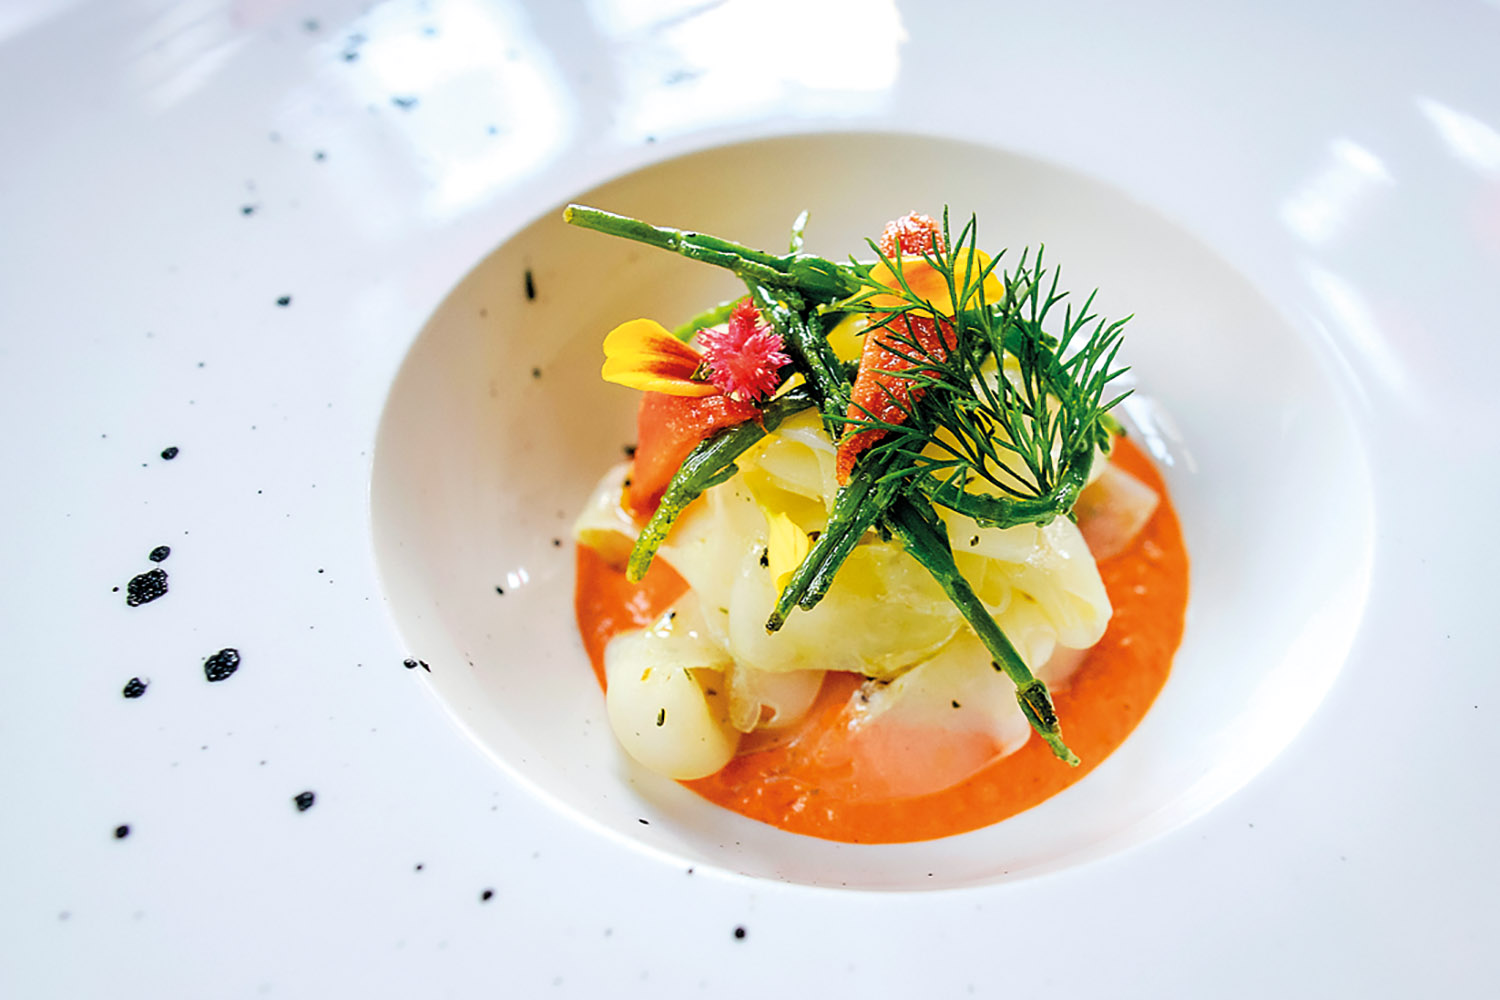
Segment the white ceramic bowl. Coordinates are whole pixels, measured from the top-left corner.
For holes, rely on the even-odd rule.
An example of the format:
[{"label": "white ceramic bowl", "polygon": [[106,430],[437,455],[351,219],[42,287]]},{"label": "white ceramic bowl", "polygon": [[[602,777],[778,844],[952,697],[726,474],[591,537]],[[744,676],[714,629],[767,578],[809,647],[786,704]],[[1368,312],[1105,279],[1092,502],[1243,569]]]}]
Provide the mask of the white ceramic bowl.
[{"label": "white ceramic bowl", "polygon": [[1349,417],[1346,390],[1328,360],[1215,254],[1112,188],[1035,160],[971,144],[913,136],[852,133],[761,140],[676,157],[577,195],[585,204],[776,249],[799,210],[810,209],[809,248],[836,259],[865,250],[864,238],[907,210],[977,214],[986,248],[1040,246],[1080,297],[1096,287],[1102,315],[1132,314],[1123,361],[1134,366],[1137,391],[1126,411],[1169,479],[1193,562],[1189,625],[1169,683],[1139,729],[1097,772],[1041,806],[991,828],[926,844],[852,847],[784,833],[720,809],[635,765],[616,748],[573,618],[570,523],[599,475],[634,438],[635,394],[600,381],[601,338],[614,324],[643,315],[673,325],[736,292],[732,275],[632,243],[568,228],[555,205],[478,264],[425,324],[394,385],[381,424],[372,489],[374,540],[392,607],[408,643],[434,668],[425,678],[476,742],[511,772],[593,824],[675,854],[685,864],[709,863],[762,878],[861,888],[949,887],[1030,875],[1112,852],[1185,822],[1236,789],[1285,746],[1317,706],[1343,662],[1368,590],[1373,529],[1363,442]]}]

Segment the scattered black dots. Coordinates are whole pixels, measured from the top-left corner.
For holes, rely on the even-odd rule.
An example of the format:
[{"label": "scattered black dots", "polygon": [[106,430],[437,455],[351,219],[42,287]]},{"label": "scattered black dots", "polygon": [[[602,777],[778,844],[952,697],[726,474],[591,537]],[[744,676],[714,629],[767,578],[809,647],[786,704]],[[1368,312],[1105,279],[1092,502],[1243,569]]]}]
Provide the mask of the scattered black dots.
[{"label": "scattered black dots", "polygon": [[424,660],[408,658],[402,661],[404,667],[409,670],[419,667],[430,673],[431,671],[430,667]]},{"label": "scattered black dots", "polygon": [[124,839],[130,835],[130,828],[128,824],[121,824],[115,828],[113,832],[116,839]]},{"label": "scattered black dots", "polygon": [[314,804],[316,799],[315,793],[311,791],[304,791],[294,796],[292,800],[298,812],[304,812],[311,808]]},{"label": "scattered black dots", "polygon": [[179,448],[176,446],[169,446],[160,453],[161,459],[169,461],[175,459],[179,453]]},{"label": "scattered black dots", "polygon": [[558,548],[562,547],[563,543],[560,538],[552,538],[552,545],[554,548]]},{"label": "scattered black dots", "polygon": [[425,866],[423,863],[417,863],[414,867],[415,872],[420,872],[424,870]]},{"label": "scattered black dots", "polygon": [[126,602],[129,607],[136,607],[155,600],[168,593],[168,576],[164,570],[155,569],[134,577],[128,582]]},{"label": "scattered black dots", "polygon": [[276,305],[279,307],[288,307],[292,301],[292,296],[288,295],[284,295],[276,298]]},{"label": "scattered black dots", "polygon": [[977,546],[980,540],[980,536],[976,535],[971,537],[969,544],[972,547]]},{"label": "scattered black dots", "polygon": [[239,652],[233,648],[224,648],[206,659],[203,665],[205,677],[210,682],[217,682],[225,680],[236,672],[240,665],[241,658]]},{"label": "scattered black dots", "polygon": [[321,568],[317,569],[317,574],[323,574],[325,573],[325,569]]},{"label": "scattered black dots", "polygon": [[122,690],[122,695],[128,699],[135,699],[140,697],[146,692],[149,682],[139,677],[132,677],[124,686]]},{"label": "scattered black dots", "polygon": [[162,545],[156,547],[147,555],[151,562],[159,563],[170,557],[171,550],[169,546]]},{"label": "scattered black dots", "polygon": [[743,926],[735,926],[733,933],[734,938],[738,940],[742,940],[746,938],[747,934],[747,929]]},{"label": "scattered black dots", "polygon": [[524,271],[524,287],[526,298],[530,301],[536,300],[536,291],[533,272],[529,267]]},{"label": "scattered black dots", "polygon": [[408,111],[414,108],[418,103],[418,98],[414,96],[393,96],[390,101],[394,106],[404,111]]},{"label": "scattered black dots", "polygon": [[481,902],[488,902],[493,898],[494,894],[493,889],[485,888],[480,894],[480,898]]},{"label": "scattered black dots", "polygon": [[241,206],[241,211],[242,215],[247,217],[255,214],[257,207],[253,204],[246,204]]}]

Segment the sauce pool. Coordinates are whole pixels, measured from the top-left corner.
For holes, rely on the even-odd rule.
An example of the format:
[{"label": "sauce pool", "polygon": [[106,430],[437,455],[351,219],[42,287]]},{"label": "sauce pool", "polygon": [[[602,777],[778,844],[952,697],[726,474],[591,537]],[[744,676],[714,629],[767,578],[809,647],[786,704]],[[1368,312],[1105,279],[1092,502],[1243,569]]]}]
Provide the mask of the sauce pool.
[{"label": "sauce pool", "polygon": [[[1126,549],[1098,565],[1114,611],[1104,637],[1088,653],[1064,687],[1052,692],[1066,741],[1084,763],[1071,768],[1056,759],[1043,741],[1033,736],[1014,754],[995,760],[965,780],[935,793],[905,798],[855,799],[839,793],[848,784],[829,767],[817,737],[833,725],[861,679],[853,674],[830,674],[797,736],[762,750],[741,754],[713,776],[682,783],[715,804],[791,832],[851,843],[894,843],[936,839],[991,825],[1040,803],[1081,779],[1118,747],[1141,720],[1165,682],[1182,635],[1188,592],[1188,561],[1177,518],[1161,478],[1148,457],[1129,439],[1119,439],[1111,461],[1154,489],[1162,499],[1150,521]],[[649,625],[687,588],[683,580],[659,559],[640,584],[632,584],[590,549],[578,546],[575,606],[581,634],[600,685],[604,685],[603,649],[615,634]]]}]

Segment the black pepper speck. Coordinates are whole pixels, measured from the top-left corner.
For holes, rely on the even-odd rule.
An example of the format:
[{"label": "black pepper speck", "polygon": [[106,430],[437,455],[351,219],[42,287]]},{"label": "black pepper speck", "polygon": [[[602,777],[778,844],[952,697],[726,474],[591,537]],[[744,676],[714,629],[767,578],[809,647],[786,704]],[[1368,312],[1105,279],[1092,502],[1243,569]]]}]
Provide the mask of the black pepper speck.
[{"label": "black pepper speck", "polygon": [[168,576],[164,570],[155,569],[134,577],[128,582],[126,602],[129,607],[136,607],[155,600],[168,593]]},{"label": "black pepper speck", "polygon": [[223,681],[235,673],[239,667],[241,658],[239,652],[233,648],[224,648],[206,659],[203,666],[205,676],[208,681],[215,682]]},{"label": "black pepper speck", "polygon": [[293,797],[293,801],[298,812],[304,812],[313,806],[316,798],[315,793],[311,791],[304,791]]},{"label": "black pepper speck", "polygon": [[540,379],[542,375],[542,370],[538,367],[534,367],[531,371],[532,379]]},{"label": "black pepper speck", "polygon": [[175,459],[179,453],[179,448],[176,446],[169,446],[160,453],[161,459],[169,461]]},{"label": "black pepper speck", "polygon": [[493,898],[494,894],[493,890],[487,888],[482,891],[480,895],[480,900],[483,902],[488,902]]},{"label": "black pepper speck", "polygon": [[276,305],[280,307],[287,307],[291,304],[292,298],[290,295],[284,295],[276,298]]},{"label": "black pepper speck", "polygon": [[132,677],[123,688],[122,693],[125,698],[132,699],[141,697],[146,691],[149,682],[137,677]]},{"label": "black pepper speck", "polygon": [[130,832],[130,828],[128,824],[121,824],[114,829],[114,837],[117,839],[123,839],[129,836]]},{"label": "black pepper speck", "polygon": [[746,927],[740,926],[736,926],[733,932],[733,936],[738,940],[744,939],[747,935]]},{"label": "black pepper speck", "polygon": [[410,670],[419,667],[430,673],[432,669],[424,660],[408,658],[403,661],[403,666]]},{"label": "black pepper speck", "polygon": [[170,556],[171,550],[169,546],[163,545],[155,548],[148,554],[148,558],[153,562],[160,563]]},{"label": "black pepper speck", "polygon": [[536,296],[536,291],[533,273],[528,267],[524,274],[524,286],[527,300],[535,300]]}]

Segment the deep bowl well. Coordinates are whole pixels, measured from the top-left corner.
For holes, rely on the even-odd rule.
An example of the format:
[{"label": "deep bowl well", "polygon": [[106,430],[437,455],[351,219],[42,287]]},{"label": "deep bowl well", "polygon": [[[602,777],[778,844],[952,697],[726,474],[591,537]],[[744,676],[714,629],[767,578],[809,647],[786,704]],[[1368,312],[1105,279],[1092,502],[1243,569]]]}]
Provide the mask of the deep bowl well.
[{"label": "deep bowl well", "polygon": [[558,205],[506,240],[455,287],[418,336],[391,390],[379,431],[372,486],[374,544],[390,607],[413,655],[428,664],[430,688],[474,741],[507,771],[606,834],[634,841],[685,862],[807,884],[884,889],[968,885],[1034,874],[1114,852],[1187,821],[1239,787],[1281,750],[1312,714],[1343,662],[1367,594],[1373,531],[1365,457],[1338,378],[1313,341],[1210,250],[1112,188],[1034,160],[967,143],[900,135],[822,134],[754,141],[666,160],[578,195],[575,201],[770,248],[784,247],[792,218],[809,209],[808,249],[836,259],[861,252],[886,219],[914,210],[976,214],[987,250],[1041,245],[1077,294],[1098,287],[1102,315],[1132,314],[1123,355],[1139,387],[1125,414],[1164,468],[1193,561],[1187,631],[1168,684],[1140,727],[1111,758],[1073,788],[1003,824],[940,841],[890,846],[847,846],[784,833],[725,811],[634,765],[616,746],[573,620],[571,520],[598,477],[634,438],[635,393],[600,381],[601,337],[621,320],[649,315],[670,326],[737,291],[731,275],[650,248],[566,227]]}]

